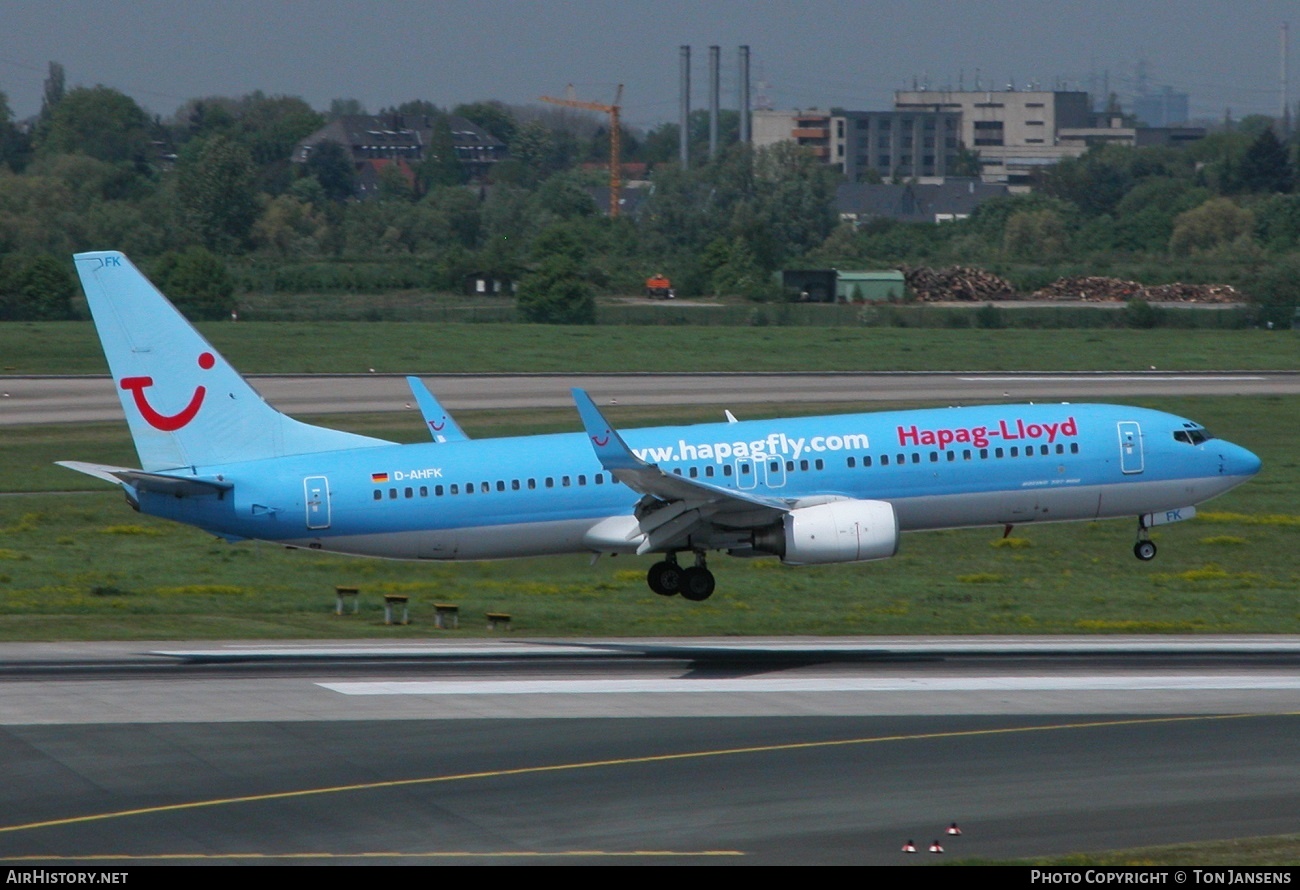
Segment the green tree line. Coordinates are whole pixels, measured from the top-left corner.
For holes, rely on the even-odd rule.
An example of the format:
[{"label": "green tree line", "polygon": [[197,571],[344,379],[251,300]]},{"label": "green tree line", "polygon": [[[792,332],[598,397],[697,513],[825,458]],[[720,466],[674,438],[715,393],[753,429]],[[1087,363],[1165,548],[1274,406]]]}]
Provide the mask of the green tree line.
[{"label": "green tree line", "polygon": [[[1268,118],[1250,118],[1179,149],[1101,146],[1042,171],[1028,194],[986,202],[969,219],[935,226],[893,222],[839,223],[832,203],[839,175],[790,143],[757,150],[736,142],[736,116],[723,114],[722,152],[707,159],[707,115],[691,116],[692,165],[677,163],[678,125],[622,133],[625,161],[646,164],[650,186],[620,219],[607,218],[588,191],[605,183],[609,134],[599,116],[541,112],[485,100],[444,110],[419,99],[380,112],[421,115],[435,122],[435,142],[412,180],[389,167],[374,199],[355,200],[355,173],[345,150],[324,145],[303,165],[289,162],[294,145],[338,114],[363,111],[355,100],[338,100],[323,114],[298,98],[262,94],[191,99],[167,119],[148,113],[127,95],[103,86],[65,88],[61,66],[51,65],[41,113],[30,127],[19,125],[0,93],[0,318],[55,318],[72,312],[71,252],[120,248],[156,277],[179,275],[192,312],[216,317],[228,312],[237,283],[282,291],[417,289],[455,291],[473,274],[518,281],[526,318],[587,321],[593,294],[639,292],[647,275],[667,274],[680,295],[736,295],[762,300],[783,298],[772,273],[790,267],[868,268],[957,264],[985,266],[1027,290],[1065,274],[1116,274],[1153,284],[1176,280],[1237,284],[1281,319],[1296,302],[1295,274],[1300,267],[1300,195],[1295,194],[1296,146],[1279,138]],[[468,118],[507,144],[508,158],[495,166],[490,183],[467,183],[451,149],[450,116]],[[214,281],[200,288],[204,268]]]}]

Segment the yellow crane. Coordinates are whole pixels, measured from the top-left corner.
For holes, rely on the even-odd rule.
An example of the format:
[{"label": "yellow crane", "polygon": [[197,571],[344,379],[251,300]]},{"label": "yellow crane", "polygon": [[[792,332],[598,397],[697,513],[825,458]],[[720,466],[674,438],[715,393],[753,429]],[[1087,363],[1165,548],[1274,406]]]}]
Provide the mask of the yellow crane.
[{"label": "yellow crane", "polygon": [[[540,101],[563,106],[601,112],[610,115],[610,159],[609,163],[610,185],[610,201],[609,214],[613,219],[619,216],[621,180],[621,149],[620,104],[623,85],[618,84],[613,104],[607,105],[570,98],[540,97]],[[569,85],[568,93],[572,95],[572,85]]]}]

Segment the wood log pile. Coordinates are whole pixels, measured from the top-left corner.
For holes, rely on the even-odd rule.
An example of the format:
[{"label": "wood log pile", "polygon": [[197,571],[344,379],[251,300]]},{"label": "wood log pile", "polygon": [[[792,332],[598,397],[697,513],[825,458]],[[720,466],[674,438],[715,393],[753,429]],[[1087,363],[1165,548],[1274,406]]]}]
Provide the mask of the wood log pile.
[{"label": "wood log pile", "polygon": [[1098,276],[1079,276],[1062,278],[1026,296],[1018,293],[1010,282],[994,274],[975,267],[951,267],[946,269],[916,268],[904,270],[907,286],[918,302],[986,302],[1025,299],[1039,301],[1125,302],[1136,299],[1151,302],[1228,303],[1244,302],[1245,297],[1230,285],[1207,285],[1178,283],[1148,286],[1135,281]]},{"label": "wood log pile", "polygon": [[1017,299],[1015,287],[999,276],[981,269],[972,267],[952,267],[945,269],[920,268],[903,270],[907,286],[918,301],[927,302],[970,301],[982,302]]},{"label": "wood log pile", "polygon": [[1134,281],[1096,276],[1062,278],[1032,293],[1029,300],[1079,300],[1087,302],[1124,302],[1135,299],[1152,302],[1229,303],[1244,301],[1242,294],[1231,286],[1176,283],[1161,285],[1146,286]]}]

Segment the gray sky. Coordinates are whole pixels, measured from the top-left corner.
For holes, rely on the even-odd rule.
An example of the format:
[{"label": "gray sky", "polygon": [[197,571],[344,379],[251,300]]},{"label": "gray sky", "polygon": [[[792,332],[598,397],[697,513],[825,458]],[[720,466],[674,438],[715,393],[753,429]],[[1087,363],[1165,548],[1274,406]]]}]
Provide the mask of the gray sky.
[{"label": "gray sky", "polygon": [[[151,112],[168,117],[188,98],[253,92],[300,96],[321,110],[334,98],[357,98],[371,111],[410,99],[427,99],[444,106],[485,98],[525,104],[574,82],[578,97],[608,103],[618,82],[624,83],[624,121],[642,127],[677,118],[679,45],[693,45],[693,105],[705,105],[707,46],[722,46],[723,107],[736,106],[737,45],[750,45],[755,96],[765,94],[777,108],[842,106],[854,110],[885,110],[895,91],[927,79],[932,88],[981,86],[1037,83],[1050,90],[1060,81],[1099,92],[1108,72],[1110,89],[1125,98],[1134,91],[1139,61],[1145,61],[1151,87],[1167,84],[1190,93],[1194,116],[1277,114],[1280,100],[1280,25],[1290,17],[1300,33],[1300,4],[1278,0],[1037,0],[896,0],[891,4],[857,0],[654,0],[493,0],[58,0],[0,0],[0,87],[18,118],[37,112],[48,61],[63,63],[69,86],[103,84],[126,92]],[[1300,82],[1290,88],[1292,104],[1300,97]]]}]

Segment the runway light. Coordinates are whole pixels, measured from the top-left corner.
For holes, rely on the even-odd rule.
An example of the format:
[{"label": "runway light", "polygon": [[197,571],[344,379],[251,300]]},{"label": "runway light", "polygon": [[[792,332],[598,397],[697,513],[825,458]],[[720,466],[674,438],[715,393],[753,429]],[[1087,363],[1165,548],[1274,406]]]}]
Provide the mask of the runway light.
[{"label": "runway light", "polygon": [[946,834],[950,836],[959,836],[962,834],[961,830],[954,821],[946,830]]},{"label": "runway light", "polygon": [[929,852],[937,854],[940,854],[944,852],[943,847],[940,845],[938,840],[936,838],[929,847]]},{"label": "runway light", "polygon": [[915,854],[917,851],[913,841],[909,838],[902,847],[902,852]]}]

